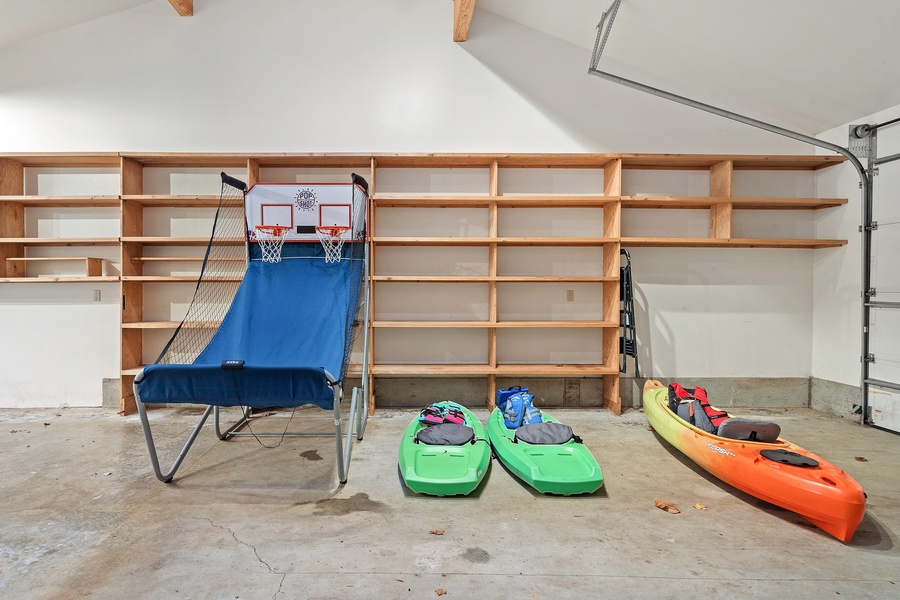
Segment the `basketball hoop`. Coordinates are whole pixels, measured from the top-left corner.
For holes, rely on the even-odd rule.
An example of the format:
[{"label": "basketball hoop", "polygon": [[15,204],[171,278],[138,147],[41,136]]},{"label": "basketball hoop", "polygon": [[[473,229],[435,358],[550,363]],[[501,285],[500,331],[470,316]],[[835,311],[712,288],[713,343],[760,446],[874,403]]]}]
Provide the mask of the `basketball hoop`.
[{"label": "basketball hoop", "polygon": [[259,244],[261,249],[262,259],[264,262],[277,263],[281,261],[281,250],[287,234],[290,230],[290,227],[280,226],[273,226],[259,225],[255,227],[253,237]]},{"label": "basketball hoop", "polygon": [[325,263],[341,262],[341,252],[344,241],[344,235],[348,232],[350,228],[345,226],[316,226],[316,232],[325,252]]}]

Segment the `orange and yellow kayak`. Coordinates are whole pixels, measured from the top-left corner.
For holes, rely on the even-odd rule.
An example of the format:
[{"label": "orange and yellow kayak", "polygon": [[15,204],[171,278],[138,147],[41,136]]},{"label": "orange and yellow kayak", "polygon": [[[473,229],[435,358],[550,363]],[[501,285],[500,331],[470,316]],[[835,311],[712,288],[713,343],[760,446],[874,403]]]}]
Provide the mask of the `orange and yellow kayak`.
[{"label": "orange and yellow kayak", "polygon": [[[704,469],[724,482],[753,496],[793,512],[845,543],[851,539],[865,513],[866,497],[860,484],[838,467],[816,455],[781,438],[772,443],[736,440],[717,436],[693,426],[673,413],[668,407],[668,389],[657,381],[650,380],[644,385],[643,394],[644,411],[653,429],[667,441]],[[781,451],[765,454],[788,456],[793,463],[806,463],[806,467],[764,457],[764,451]]]}]

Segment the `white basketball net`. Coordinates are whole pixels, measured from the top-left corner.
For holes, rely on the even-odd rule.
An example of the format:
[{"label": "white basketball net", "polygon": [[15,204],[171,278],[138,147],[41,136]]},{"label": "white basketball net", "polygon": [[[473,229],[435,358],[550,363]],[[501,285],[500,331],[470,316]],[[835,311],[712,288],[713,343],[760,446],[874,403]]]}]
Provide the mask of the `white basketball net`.
[{"label": "white basketball net", "polygon": [[256,226],[254,232],[254,238],[259,244],[261,249],[262,259],[264,262],[277,263],[281,261],[281,252],[286,236],[290,229],[288,227],[276,226]]},{"label": "white basketball net", "polygon": [[349,227],[335,226],[316,226],[316,232],[325,252],[325,263],[341,262],[341,252],[344,242],[345,233],[349,230]]}]

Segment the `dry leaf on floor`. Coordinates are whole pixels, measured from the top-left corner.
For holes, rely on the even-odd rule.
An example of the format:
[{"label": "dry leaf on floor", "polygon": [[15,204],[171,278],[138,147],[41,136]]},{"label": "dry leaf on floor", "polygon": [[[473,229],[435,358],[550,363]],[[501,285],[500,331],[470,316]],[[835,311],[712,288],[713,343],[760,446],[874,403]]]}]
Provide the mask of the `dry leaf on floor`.
[{"label": "dry leaf on floor", "polygon": [[695,509],[700,510],[706,510],[709,508],[705,505],[700,503],[695,503],[694,506]]},{"label": "dry leaf on floor", "polygon": [[681,511],[673,504],[663,500],[657,499],[654,504],[659,508],[671,514],[679,514]]},{"label": "dry leaf on floor", "polygon": [[447,593],[446,590],[442,589],[443,588],[439,588],[435,590],[436,595],[441,596],[445,595]]},{"label": "dry leaf on floor", "polygon": [[440,530],[435,529],[430,531],[430,533],[434,535],[444,535],[445,530]]},{"label": "dry leaf on floor", "polygon": [[868,461],[865,457],[861,456],[857,456],[856,458],[855,456],[855,460],[859,462],[868,462]]},{"label": "dry leaf on floor", "polygon": [[652,426],[648,426],[647,429],[649,431],[653,431],[653,427]]}]

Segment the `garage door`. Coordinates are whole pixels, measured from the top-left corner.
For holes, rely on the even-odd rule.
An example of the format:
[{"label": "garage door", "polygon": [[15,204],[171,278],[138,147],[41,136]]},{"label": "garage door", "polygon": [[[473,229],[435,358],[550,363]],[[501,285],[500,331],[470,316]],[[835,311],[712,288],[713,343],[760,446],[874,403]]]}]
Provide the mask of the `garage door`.
[{"label": "garage door", "polygon": [[900,433],[900,123],[877,128],[877,154],[881,156],[873,161],[877,168],[877,174],[873,177],[871,247],[869,309],[869,325],[867,393],[869,422],[875,426]]}]

